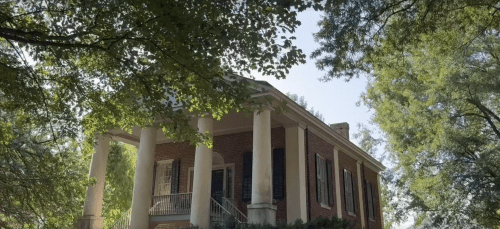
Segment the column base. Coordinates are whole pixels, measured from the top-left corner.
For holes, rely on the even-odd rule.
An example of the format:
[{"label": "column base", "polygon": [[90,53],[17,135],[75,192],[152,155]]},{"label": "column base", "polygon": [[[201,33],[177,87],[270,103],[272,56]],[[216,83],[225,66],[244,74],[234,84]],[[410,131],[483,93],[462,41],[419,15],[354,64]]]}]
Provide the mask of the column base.
[{"label": "column base", "polygon": [[253,224],[257,224],[266,225],[264,224],[276,225],[276,214],[277,206],[267,203],[261,203],[259,204],[253,204],[247,205],[248,217],[248,223]]},{"label": "column base", "polygon": [[78,220],[77,229],[103,229],[104,223],[103,224],[104,219],[103,217],[89,216],[83,216]]}]

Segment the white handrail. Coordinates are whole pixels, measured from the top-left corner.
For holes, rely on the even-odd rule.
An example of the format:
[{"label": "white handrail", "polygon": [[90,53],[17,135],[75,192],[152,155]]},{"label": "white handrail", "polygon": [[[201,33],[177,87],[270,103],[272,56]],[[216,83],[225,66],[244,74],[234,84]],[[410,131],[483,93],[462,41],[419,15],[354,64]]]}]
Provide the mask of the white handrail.
[{"label": "white handrail", "polygon": [[211,213],[211,222],[223,223],[225,221],[229,219],[232,215],[232,214],[214,199],[211,197],[210,211]]},{"label": "white handrail", "polygon": [[247,216],[240,211],[231,201],[224,197],[222,197],[223,201],[223,207],[227,209],[240,223],[245,223],[248,221]]},{"label": "white handrail", "polygon": [[184,214],[190,214],[191,207],[192,193],[177,193],[179,194],[174,194],[158,196],[152,196],[152,204],[149,213],[151,215],[161,215]]},{"label": "white handrail", "polygon": [[111,229],[129,229],[131,218],[131,213],[132,209],[130,209],[124,213],[111,227]]}]

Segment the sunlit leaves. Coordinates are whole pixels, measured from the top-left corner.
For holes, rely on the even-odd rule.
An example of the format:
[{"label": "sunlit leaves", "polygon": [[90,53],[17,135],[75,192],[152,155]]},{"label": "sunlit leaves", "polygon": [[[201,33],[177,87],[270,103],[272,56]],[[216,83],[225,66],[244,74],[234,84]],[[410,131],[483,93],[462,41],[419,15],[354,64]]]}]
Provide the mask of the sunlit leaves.
[{"label": "sunlit leaves", "polygon": [[496,212],[500,207],[499,131],[500,121],[500,86],[498,53],[500,41],[498,30],[500,23],[499,5],[497,1],[471,1],[467,0],[445,1],[419,0],[415,1],[351,1],[329,2],[327,16],[320,22],[322,29],[315,35],[321,46],[312,56],[318,58],[317,67],[328,71],[325,79],[344,77],[348,79],[367,72],[370,82],[364,100],[376,113],[374,119],[386,134],[393,161],[397,166],[398,187],[408,195],[409,205],[418,214],[415,226],[447,228],[466,227],[497,227],[500,218]]}]

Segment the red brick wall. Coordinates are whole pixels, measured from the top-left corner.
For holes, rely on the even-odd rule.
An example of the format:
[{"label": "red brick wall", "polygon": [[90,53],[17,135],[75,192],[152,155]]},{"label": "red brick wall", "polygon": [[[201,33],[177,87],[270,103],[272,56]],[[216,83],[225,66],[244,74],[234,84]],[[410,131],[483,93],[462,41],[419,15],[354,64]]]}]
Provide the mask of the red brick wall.
[{"label": "red brick wall", "polygon": [[[355,178],[356,186],[358,185],[357,176],[358,178],[357,169],[357,164],[356,160],[339,150],[339,167],[333,169],[338,169],[340,177],[340,185],[341,203],[337,203],[336,196],[336,190],[334,184],[334,206],[329,209],[322,207],[320,203],[318,203],[316,195],[316,187],[315,154],[318,154],[329,160],[334,160],[333,150],[334,146],[315,134],[311,131],[309,131],[309,154],[308,152],[309,168],[308,172],[309,180],[309,189],[310,193],[308,202],[311,206],[310,213],[312,219],[319,217],[326,217],[337,216],[337,205],[341,204],[342,213],[342,217],[354,223],[353,229],[361,229],[361,220],[359,211],[360,201],[358,198],[358,191],[360,187],[356,187],[356,195],[358,205],[357,207],[357,215],[349,215],[345,209],[343,178],[343,169],[347,169],[352,172]],[[370,229],[377,229],[381,226],[376,227],[370,223]],[[335,185],[335,174],[334,170],[332,176]],[[380,225],[380,221],[377,221],[378,225]],[[372,177],[370,177],[371,182]]]},{"label": "red brick wall", "polygon": [[[175,160],[179,159],[181,163],[180,164],[179,193],[186,193],[188,184],[188,171],[189,167],[193,167],[194,163],[195,147],[186,142],[180,142],[176,143],[170,143],[158,145],[156,147],[155,162],[158,161],[173,159]],[[153,174],[156,178],[156,167]],[[155,178],[154,179],[153,186],[154,186]],[[154,192],[154,187],[153,191]]]},{"label": "red brick wall", "polygon": [[[321,138],[314,134],[313,132],[309,131],[309,150],[308,154],[309,168],[309,187],[310,193],[309,197],[312,198],[308,202],[311,206],[311,219],[319,217],[327,217],[329,218],[337,215],[336,206],[338,203],[334,200],[334,206],[327,208],[321,206],[321,204],[317,201],[316,182],[316,167],[315,155],[318,154],[323,157],[333,162],[334,160],[333,150],[333,146],[325,141]],[[334,184],[335,184],[335,176],[334,171],[332,171],[332,176]],[[335,191],[335,185],[332,186],[334,187],[333,193],[334,199],[336,194]]]},{"label": "red brick wall", "polygon": [[149,225],[149,229],[174,229],[189,228],[190,226],[190,222],[188,221],[170,221],[168,222],[150,222]]},{"label": "red brick wall", "polygon": [[[253,132],[248,132],[236,133],[227,135],[215,136],[213,140],[213,151],[219,153],[223,157],[225,164],[234,163],[235,167],[234,188],[234,195],[238,208],[245,214],[247,214],[247,205],[251,203],[241,201],[242,187],[243,159],[243,153],[252,151],[253,147]],[[188,169],[194,165],[195,146],[192,146],[187,143],[167,143],[165,144],[157,145],[156,149],[155,160],[156,161],[172,159],[180,159],[181,164],[180,181],[180,187],[179,192],[183,193],[187,192],[188,183]],[[279,148],[285,148],[285,129],[281,127],[271,129],[271,145],[272,149]],[[276,201],[275,205],[277,206],[277,221],[286,221],[286,199]]]},{"label": "red brick wall", "polygon": [[[360,206],[360,202],[359,197],[359,191],[360,187],[358,185],[358,178],[359,174],[357,174],[357,161],[343,152],[339,150],[338,154],[339,160],[339,165],[340,185],[342,208],[342,216],[355,224],[354,228],[361,228]],[[353,176],[353,181],[356,185],[356,190],[355,197],[357,200],[357,211],[355,216],[351,215],[345,210],[344,185],[343,170],[345,169],[349,170]]]},{"label": "red brick wall", "polygon": [[[339,150],[339,168],[333,168],[338,169],[340,176],[341,203],[337,203],[335,186],[334,184],[334,205],[329,209],[323,207],[316,201],[316,191],[315,153],[327,159],[332,161],[334,160],[333,151],[334,146],[325,141],[309,130],[309,151],[308,155],[309,165],[308,175],[309,181],[309,188],[307,195],[308,200],[307,205],[311,204],[311,218],[337,216],[337,205],[341,204],[342,212],[343,217],[354,223],[354,229],[361,229],[361,224],[359,210],[360,201],[365,201],[358,199],[357,213],[356,216],[351,216],[345,211],[343,177],[343,168],[348,169],[355,177],[357,192],[362,187],[358,187],[357,176],[358,178],[356,160]],[[247,214],[247,205],[251,203],[241,201],[242,185],[243,153],[252,151],[253,145],[253,134],[250,130],[249,132],[236,133],[214,137],[214,146],[213,151],[219,153],[223,157],[225,164],[234,163],[235,167],[234,190],[234,194],[237,206],[244,214]],[[187,143],[167,143],[156,146],[155,161],[171,159],[180,159],[181,163],[180,182],[179,192],[183,193],[187,192],[188,173],[188,169],[194,165],[195,146],[192,146]],[[279,148],[285,148],[285,129],[281,127],[279,128],[273,128],[271,132],[271,143],[272,149]],[[277,222],[283,221],[286,222],[286,196],[285,199],[276,202],[277,208]],[[365,175],[368,180],[375,185],[377,204],[379,204],[378,195],[378,186],[376,173],[365,166]],[[368,223],[369,229],[381,229],[381,214],[377,205],[376,211],[376,221]],[[335,175],[333,171],[332,177],[335,184]],[[366,214],[367,214],[365,205],[365,222],[367,222]],[[358,198],[358,192],[355,197]]]}]

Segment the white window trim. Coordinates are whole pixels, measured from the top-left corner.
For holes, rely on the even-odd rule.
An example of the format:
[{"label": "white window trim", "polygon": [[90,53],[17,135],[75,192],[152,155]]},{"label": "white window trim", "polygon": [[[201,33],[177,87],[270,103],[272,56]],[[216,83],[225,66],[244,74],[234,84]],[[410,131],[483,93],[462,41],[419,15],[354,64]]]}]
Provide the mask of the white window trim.
[{"label": "white window trim", "polygon": [[161,165],[170,164],[172,164],[173,160],[174,159],[170,159],[168,160],[156,161],[157,165],[155,173],[155,183],[154,194],[155,196],[159,196],[159,189],[158,191],[159,185],[158,187],[160,177],[157,175],[159,174],[158,171]]}]

